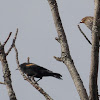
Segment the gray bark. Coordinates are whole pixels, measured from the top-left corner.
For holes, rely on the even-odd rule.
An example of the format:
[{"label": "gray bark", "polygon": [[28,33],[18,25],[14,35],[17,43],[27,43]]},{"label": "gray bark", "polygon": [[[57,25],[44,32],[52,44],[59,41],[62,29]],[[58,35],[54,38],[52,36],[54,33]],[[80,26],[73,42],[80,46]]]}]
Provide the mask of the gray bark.
[{"label": "gray bark", "polygon": [[51,10],[53,16],[54,22],[58,35],[58,39],[56,37],[56,40],[58,40],[60,44],[61,46],[61,58],[63,62],[67,67],[70,73],[75,85],[78,92],[81,100],[88,100],[89,99],[85,88],[84,87],[83,83],[76,69],[73,61],[70,54],[69,48],[66,37],[63,27],[61,21],[58,10],[58,6],[57,5],[56,0],[48,0]]},{"label": "gray bark", "polygon": [[91,64],[89,82],[90,97],[89,99],[92,100],[99,100],[98,93],[98,86],[97,82],[98,76],[98,71],[99,57],[99,44],[100,30],[100,0],[95,0],[95,7],[94,18],[92,32],[92,42],[91,57]]},{"label": "gray bark", "polygon": [[5,84],[7,88],[8,93],[10,100],[17,100],[15,93],[12,86],[11,76],[10,71],[8,65],[8,63],[6,59],[6,55],[4,50],[4,46],[0,44],[0,60],[2,64],[3,73],[4,81]]}]

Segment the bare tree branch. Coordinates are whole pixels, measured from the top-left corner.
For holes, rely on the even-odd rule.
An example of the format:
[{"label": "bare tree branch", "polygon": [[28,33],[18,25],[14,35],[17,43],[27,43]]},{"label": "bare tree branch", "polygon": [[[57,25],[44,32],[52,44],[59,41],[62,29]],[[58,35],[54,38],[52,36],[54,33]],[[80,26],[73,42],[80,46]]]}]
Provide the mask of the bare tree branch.
[{"label": "bare tree branch", "polygon": [[83,83],[76,69],[73,61],[70,54],[69,48],[66,37],[63,27],[61,21],[58,10],[58,6],[57,5],[56,0],[48,0],[50,6],[54,21],[55,25],[58,35],[59,40],[61,47],[61,57],[63,61],[63,62],[67,67],[70,73],[75,85],[78,92],[81,100],[88,100],[89,99],[85,88],[84,87]]},{"label": "bare tree branch", "polygon": [[[14,48],[16,55],[16,62],[19,70],[24,79],[25,80],[26,80],[34,87],[47,99],[45,100],[54,100],[42,89],[34,79],[31,79],[25,76],[25,74],[20,70],[18,56],[18,52],[16,46],[14,44]],[[29,62],[29,59],[28,60]]]},{"label": "bare tree branch", "polygon": [[[0,46],[0,60],[2,64],[3,73],[4,81],[5,84],[7,88],[8,93],[10,100],[17,100],[15,93],[13,89],[12,84],[11,76],[8,64],[6,57],[6,54],[4,50],[4,46],[6,43],[6,42],[2,45],[1,43]],[[8,41],[8,40],[7,39],[7,41]]]},{"label": "bare tree branch", "polygon": [[28,57],[27,60],[28,64],[30,61],[30,57]]},{"label": "bare tree branch", "polygon": [[92,42],[91,57],[91,62],[90,75],[89,84],[90,96],[89,100],[99,100],[98,95],[98,86],[97,82],[98,78],[98,71],[99,57],[99,45],[100,31],[100,0],[95,0],[95,5],[94,18],[92,30]]},{"label": "bare tree branch", "polygon": [[88,43],[92,45],[92,43],[90,41],[81,29],[79,25],[77,25],[80,31],[88,42]]},{"label": "bare tree branch", "polygon": [[18,28],[17,27],[16,33],[11,46],[8,51],[7,50],[6,56],[9,54],[13,47],[15,43],[17,36],[18,32]]},{"label": "bare tree branch", "polygon": [[12,33],[13,32],[10,32],[8,37],[4,43],[3,46],[5,46],[9,39]]}]

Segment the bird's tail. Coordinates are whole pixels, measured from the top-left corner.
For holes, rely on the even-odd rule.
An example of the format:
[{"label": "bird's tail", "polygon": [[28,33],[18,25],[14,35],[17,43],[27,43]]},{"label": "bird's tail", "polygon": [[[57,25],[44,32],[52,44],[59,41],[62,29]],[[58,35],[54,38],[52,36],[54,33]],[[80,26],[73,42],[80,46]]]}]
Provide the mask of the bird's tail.
[{"label": "bird's tail", "polygon": [[61,77],[63,76],[57,73],[52,73],[52,76],[59,79],[63,79]]}]

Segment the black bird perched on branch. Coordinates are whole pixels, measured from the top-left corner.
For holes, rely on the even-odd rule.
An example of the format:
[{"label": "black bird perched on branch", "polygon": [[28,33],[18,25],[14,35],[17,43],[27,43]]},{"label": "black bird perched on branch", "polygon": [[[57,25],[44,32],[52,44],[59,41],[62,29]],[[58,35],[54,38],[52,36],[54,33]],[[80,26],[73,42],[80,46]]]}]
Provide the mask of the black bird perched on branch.
[{"label": "black bird perched on branch", "polygon": [[41,79],[43,78],[41,77],[52,76],[56,78],[61,79],[63,79],[61,77],[63,76],[58,73],[55,73],[47,69],[33,63],[24,63],[20,65],[20,67],[21,71],[27,75],[28,76],[37,77],[35,78],[40,78],[38,81]]}]

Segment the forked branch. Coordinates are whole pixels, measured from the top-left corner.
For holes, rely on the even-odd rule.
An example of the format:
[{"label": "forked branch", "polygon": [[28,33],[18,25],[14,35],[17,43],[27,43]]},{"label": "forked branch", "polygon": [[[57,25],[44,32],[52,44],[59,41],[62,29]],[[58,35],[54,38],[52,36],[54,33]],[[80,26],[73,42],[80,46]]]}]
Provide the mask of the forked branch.
[{"label": "forked branch", "polygon": [[[0,45],[0,60],[2,65],[3,75],[4,79],[4,83],[7,89],[10,100],[17,100],[15,93],[13,89],[11,77],[11,75],[8,64],[6,57],[6,54],[4,49],[5,45],[8,41],[12,33],[10,32],[9,36],[8,37],[2,46],[1,42]],[[3,84],[1,81],[0,84]]]}]

